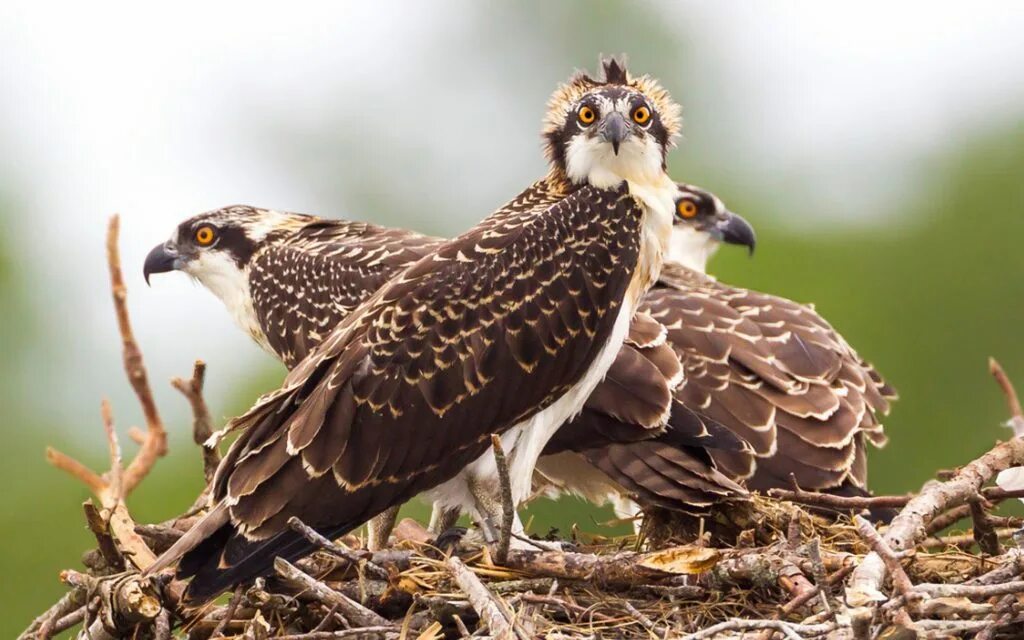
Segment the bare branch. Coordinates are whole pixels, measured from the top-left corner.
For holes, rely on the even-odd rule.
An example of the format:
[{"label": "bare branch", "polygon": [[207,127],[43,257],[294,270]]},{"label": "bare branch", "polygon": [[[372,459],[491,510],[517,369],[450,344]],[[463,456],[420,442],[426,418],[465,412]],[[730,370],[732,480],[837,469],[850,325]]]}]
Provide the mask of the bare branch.
[{"label": "bare branch", "polygon": [[901,595],[906,596],[912,592],[914,588],[913,584],[900,563],[900,559],[891,547],[880,535],[871,523],[860,516],[855,516],[854,521],[860,534],[876,554],[880,556],[891,576],[896,589]]},{"label": "bare branch", "polygon": [[740,632],[767,629],[783,633],[786,638],[793,640],[799,640],[822,636],[836,629],[837,625],[833,623],[825,623],[813,625],[794,624],[777,620],[750,620],[734,619],[714,625],[695,633],[683,637],[683,640],[702,640],[713,637],[726,632]]},{"label": "bare branch", "polygon": [[123,500],[124,496],[123,491],[122,476],[123,472],[120,446],[114,426],[113,414],[109,402],[104,398],[101,402],[101,415],[107,439],[110,464],[110,470],[107,476],[107,490],[110,494],[110,499],[115,502]]},{"label": "bare branch", "polygon": [[[937,482],[925,487],[920,494],[913,498],[892,522],[883,538],[887,545],[895,552],[911,549],[927,536],[927,524],[939,514],[975,498],[982,486],[1003,469],[1024,464],[1024,439],[1014,438],[1007,442],[999,444],[987,453],[960,469],[953,478],[945,482]],[[862,607],[886,599],[879,590],[886,573],[886,563],[876,551],[866,557],[851,577],[846,593],[848,605]]]},{"label": "bare branch", "polygon": [[1002,551],[999,541],[994,522],[990,515],[986,512],[984,506],[980,501],[970,503],[969,507],[973,523],[973,536],[979,547],[984,553],[994,556],[1000,555]]},{"label": "bare branch", "polygon": [[365,626],[389,626],[389,622],[384,618],[342,594],[329,588],[323,583],[313,578],[282,558],[277,558],[274,562],[274,569],[283,579],[299,587],[311,597],[330,607],[337,606],[338,610],[348,619],[358,625]]},{"label": "bare branch", "polygon": [[109,222],[107,238],[107,255],[112,295],[118,326],[122,341],[124,368],[130,383],[139,400],[146,423],[146,439],[137,454],[124,472],[124,495],[128,496],[151,469],[158,458],[166,455],[167,449],[166,433],[153,398],[141,352],[134,337],[127,307],[127,292],[122,273],[118,244],[119,234],[119,216],[113,215]]},{"label": "bare branch", "polygon": [[353,551],[345,548],[329,540],[294,516],[288,520],[289,527],[299,533],[311,543],[346,561],[357,568],[365,566],[366,571],[374,577],[388,581],[390,576],[387,570],[371,561],[372,554]]},{"label": "bare branch", "polygon": [[211,639],[222,636],[227,624],[232,620],[239,605],[242,599],[243,593],[242,586],[237,586],[229,602],[224,616],[217,624],[210,636]]},{"label": "bare branch", "polygon": [[51,447],[47,447],[45,454],[47,462],[82,482],[94,494],[98,496],[106,490],[106,482],[97,474],[77,460]]},{"label": "bare branch", "polygon": [[200,448],[203,457],[204,473],[207,483],[211,481],[221,458],[219,450],[216,446],[210,447],[204,445],[213,433],[211,417],[203,393],[206,369],[205,363],[201,360],[195,360],[192,377],[188,380],[178,377],[172,379],[171,384],[174,388],[184,395],[190,404],[193,415],[193,440]]},{"label": "bare branch", "polygon": [[76,588],[69,591],[45,612],[39,616],[18,636],[18,640],[29,640],[33,638],[40,640],[46,640],[54,634],[62,630],[57,628],[56,623],[71,612],[81,611],[86,601],[86,590],[82,588]]},{"label": "bare branch", "polygon": [[998,361],[994,357],[989,357],[989,370],[1002,390],[1005,396],[1011,420],[1024,420],[1024,412],[1017,393],[1014,386]]}]

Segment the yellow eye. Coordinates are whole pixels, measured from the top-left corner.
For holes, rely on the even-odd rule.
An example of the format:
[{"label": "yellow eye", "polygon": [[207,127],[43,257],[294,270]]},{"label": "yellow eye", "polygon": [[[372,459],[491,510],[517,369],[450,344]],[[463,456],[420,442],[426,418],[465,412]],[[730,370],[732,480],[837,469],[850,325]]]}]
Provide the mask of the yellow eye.
[{"label": "yellow eye", "polygon": [[696,204],[689,200],[680,200],[677,205],[677,213],[682,217],[688,219],[692,218],[697,215],[698,210]]},{"label": "yellow eye", "polygon": [[195,241],[201,246],[208,246],[214,241],[216,234],[213,228],[207,224],[195,230]]},{"label": "yellow eye", "polygon": [[585,105],[578,110],[578,118],[581,123],[585,125],[588,125],[594,122],[596,118],[596,114],[593,108]]},{"label": "yellow eye", "polygon": [[642,125],[647,123],[650,120],[651,114],[649,110],[646,106],[640,105],[634,109],[632,116],[633,120],[638,124]]}]

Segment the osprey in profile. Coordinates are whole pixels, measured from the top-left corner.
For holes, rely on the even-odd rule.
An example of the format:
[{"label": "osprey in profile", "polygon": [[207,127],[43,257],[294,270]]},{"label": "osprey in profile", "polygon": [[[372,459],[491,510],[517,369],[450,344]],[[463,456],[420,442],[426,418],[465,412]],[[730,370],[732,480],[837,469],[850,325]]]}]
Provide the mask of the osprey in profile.
[{"label": "osprey in profile", "polygon": [[[653,79],[631,77],[617,61],[608,61],[601,81],[579,74],[555,93],[546,121],[552,165],[550,173],[479,224],[420,259],[359,306],[291,371],[280,389],[261,398],[255,406],[228,426],[241,431],[214,476],[211,511],[149,570],[155,571],[180,558],[179,575],[192,578],[187,594],[201,600],[268,571],[274,557],[296,558],[313,547],[285,524],[294,515],[330,538],[346,533],[381,512],[427,490],[446,507],[469,509],[479,522],[498,522],[500,502],[495,462],[489,448],[491,433],[501,433],[507,453],[516,503],[528,497],[536,459],[560,424],[578,412],[610,367],[627,335],[637,304],[659,274],[672,223],[674,186],[665,173],[665,157],[678,126],[678,107]],[[196,242],[216,243],[217,230],[196,230]]]}]

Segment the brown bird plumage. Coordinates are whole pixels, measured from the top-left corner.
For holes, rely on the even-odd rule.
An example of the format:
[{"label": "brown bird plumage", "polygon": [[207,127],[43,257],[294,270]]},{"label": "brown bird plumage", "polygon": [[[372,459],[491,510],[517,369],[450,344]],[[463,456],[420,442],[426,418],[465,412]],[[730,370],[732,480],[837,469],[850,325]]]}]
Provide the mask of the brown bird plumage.
[{"label": "brown bird plumage", "polygon": [[[337,325],[395,274],[442,245],[445,240],[398,229],[235,205],[195,216],[181,224],[179,245],[193,228],[207,224],[242,230],[245,237],[257,229],[272,229],[253,249],[245,267],[258,334],[253,337],[291,368],[324,338],[329,328]],[[607,374],[588,399],[582,416],[558,432],[545,449],[546,456],[567,451],[587,451],[587,455],[598,461],[601,447],[654,439],[662,444],[609,450],[612,459],[634,476],[623,476],[616,468],[600,462],[612,486],[627,486],[645,503],[674,508],[698,508],[745,491],[715,469],[708,448],[743,456],[746,445],[728,431],[709,424],[679,404],[674,407],[672,393],[682,379],[683,366],[667,339],[667,329],[646,314],[636,314],[625,342]],[[651,476],[646,483],[625,460],[649,450],[654,445],[673,450],[664,454],[676,467],[668,472],[673,485]],[[217,246],[218,251],[236,252],[235,246]],[[668,427],[663,423],[670,408],[673,412]]]},{"label": "brown bird plumage", "polygon": [[[564,452],[583,452],[586,462],[606,475],[607,485],[625,488],[644,504],[676,509],[695,509],[738,493],[734,484],[724,480],[716,467],[758,489],[790,486],[790,473],[807,489],[867,489],[865,438],[878,446],[886,440],[879,421],[895,393],[812,308],[785,299],[731,286],[682,266],[666,263],[659,283],[646,295],[627,340],[607,376],[591,396],[582,415],[559,431],[548,444],[539,471],[564,469]],[[408,231],[286,213],[289,222],[280,222],[253,255],[249,274],[256,313],[267,339],[259,338],[288,365],[318,343],[324,328],[337,324],[390,277],[444,241]],[[184,227],[234,214],[233,225],[256,226],[273,213],[254,208],[232,207],[198,216]],[[658,420],[672,401],[672,391],[678,383],[670,428],[663,430]],[[570,460],[570,472],[578,477],[586,472]],[[739,448],[730,434],[739,436],[751,449]],[[853,413],[861,416],[855,430],[849,429]],[[658,470],[645,461],[654,450]],[[596,502],[608,496],[583,493]]]},{"label": "brown bird plumage", "polygon": [[213,499],[228,505],[230,520],[183,558],[178,571],[184,576],[194,575],[190,595],[202,599],[266,570],[274,556],[295,557],[308,551],[310,544],[286,527],[288,517],[297,516],[329,536],[344,533],[380,512],[452,477],[487,449],[491,432],[502,432],[556,401],[579,381],[607,341],[640,257],[639,233],[644,213],[625,189],[602,191],[585,185],[568,196],[542,181],[466,234],[443,244],[376,293],[289,374],[282,389],[262,399],[251,411],[231,423],[241,431],[215,477]]},{"label": "brown bird plumage", "polygon": [[[235,258],[247,277],[216,281],[223,298],[232,281],[251,295],[235,296],[234,316],[257,338],[287,361],[298,361],[281,389],[266,397],[230,426],[242,430],[215,477],[213,499],[217,506],[190,539],[178,572],[193,577],[190,595],[200,599],[266,571],[273,556],[292,558],[307,552],[309,544],[284,526],[289,516],[298,516],[328,536],[342,534],[385,509],[460,474],[487,449],[490,433],[535,426],[531,416],[566,416],[579,407],[606,370],[612,373],[604,393],[595,393],[584,415],[599,414],[609,435],[631,421],[639,442],[606,444],[584,454],[596,468],[628,478],[626,490],[672,504],[706,501],[743,491],[714,468],[718,458],[737,469],[750,453],[723,420],[689,410],[671,393],[673,354],[657,324],[641,315],[626,343],[636,354],[622,356],[619,347],[635,304],[657,275],[667,227],[665,201],[675,189],[664,174],[664,156],[675,127],[673,102],[659,115],[654,105],[668,98],[663,92],[645,97],[622,68],[607,63],[605,82],[578,76],[570,85],[589,86],[545,126],[553,173],[466,234],[438,246],[376,292],[317,345],[321,332],[294,318],[275,318],[277,284],[259,280],[246,259],[258,251],[244,244]],[[624,397],[616,380],[653,380],[652,388]],[[295,262],[274,278],[281,281],[306,268],[303,256],[292,256]],[[328,309],[331,294],[318,291],[309,309]],[[710,452],[700,446],[720,438],[731,451]],[[760,426],[745,413],[733,417],[741,429]],[[563,418],[544,423],[543,445]],[[298,308],[306,304],[285,282],[285,293]],[[518,483],[532,474],[532,460],[524,473],[513,473]],[[601,119],[583,118],[585,107],[601,113]],[[642,107],[656,112],[648,119],[637,115]],[[656,442],[668,433],[680,442]],[[752,368],[743,375],[769,375]],[[593,106],[571,106],[585,99]],[[671,406],[672,424],[664,427]]]},{"label": "brown bird plumage", "polygon": [[881,447],[886,440],[879,417],[888,413],[895,392],[818,313],[809,307],[779,297],[730,286],[686,268],[666,262],[658,285],[647,294],[641,308],[668,328],[668,337],[685,365],[685,380],[675,396],[688,407],[726,426],[752,445],[758,459],[717,454],[718,463],[756,490],[790,485],[790,473],[802,488],[819,490],[838,488],[849,482],[857,489],[867,489],[864,440]]}]

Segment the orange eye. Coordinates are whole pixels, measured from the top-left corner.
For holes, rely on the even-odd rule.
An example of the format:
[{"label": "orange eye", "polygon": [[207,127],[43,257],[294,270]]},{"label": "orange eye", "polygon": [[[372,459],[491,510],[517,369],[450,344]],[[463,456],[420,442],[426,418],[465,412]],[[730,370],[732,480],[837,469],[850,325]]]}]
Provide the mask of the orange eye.
[{"label": "orange eye", "polygon": [[682,217],[688,219],[692,218],[697,215],[697,207],[695,203],[689,200],[681,200],[677,205],[677,213]]},{"label": "orange eye", "polygon": [[651,114],[649,110],[646,106],[640,105],[634,109],[632,116],[634,122],[641,125],[646,124],[650,120]]},{"label": "orange eye", "polygon": [[209,246],[214,240],[216,236],[214,229],[210,225],[205,225],[195,230],[195,241],[202,246]]},{"label": "orange eye", "polygon": [[581,123],[585,125],[588,125],[594,122],[596,118],[596,113],[591,107],[584,105],[578,110],[578,118]]}]

